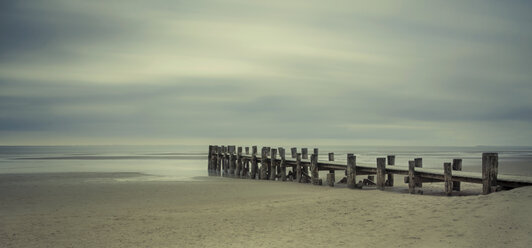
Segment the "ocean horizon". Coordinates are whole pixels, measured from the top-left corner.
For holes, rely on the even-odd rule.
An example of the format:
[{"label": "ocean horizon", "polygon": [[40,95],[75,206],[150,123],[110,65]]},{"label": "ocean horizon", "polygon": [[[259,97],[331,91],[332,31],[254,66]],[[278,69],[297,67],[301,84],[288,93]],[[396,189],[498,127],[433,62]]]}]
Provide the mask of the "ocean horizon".
[{"label": "ocean horizon", "polygon": [[[29,173],[97,172],[135,172],[150,175],[152,180],[194,180],[199,177],[207,176],[207,160],[208,146],[198,145],[187,146],[183,145],[121,145],[117,146],[101,145],[91,145],[89,146],[0,146],[0,174]],[[526,146],[473,146],[469,147],[447,146],[319,146],[319,160],[326,160],[328,152],[335,152],[335,161],[346,161],[346,153],[354,153],[357,157],[357,164],[369,164],[376,163],[376,158],[391,155],[396,155],[396,165],[407,165],[408,161],[417,158],[423,158],[423,168],[442,168],[444,162],[452,162],[452,159],[459,158],[463,160],[463,171],[481,172],[481,157],[483,152],[499,152],[499,174],[526,176],[532,176],[532,147]],[[291,146],[283,146],[288,152]],[[313,147],[308,147],[311,152]]]}]

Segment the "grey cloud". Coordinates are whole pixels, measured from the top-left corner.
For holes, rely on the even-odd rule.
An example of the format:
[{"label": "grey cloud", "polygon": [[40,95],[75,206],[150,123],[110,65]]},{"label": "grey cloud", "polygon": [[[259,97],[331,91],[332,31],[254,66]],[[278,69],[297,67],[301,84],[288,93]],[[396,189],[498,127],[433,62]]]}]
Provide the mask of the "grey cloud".
[{"label": "grey cloud", "polygon": [[[247,1],[152,1],[148,4],[125,1],[54,1],[45,3],[2,2],[0,29],[4,35],[0,40],[0,134],[11,137],[10,143],[17,143],[17,137],[39,136],[88,137],[119,140],[129,137],[176,140],[183,138],[256,139],[335,139],[355,142],[470,145],[500,140],[500,144],[528,145],[532,137],[530,68],[532,52],[529,45],[532,38],[530,11],[532,7],[527,3],[448,2],[444,3],[390,2],[386,5],[340,1],[335,4],[313,1],[255,3]],[[491,137],[478,137],[480,131],[489,131]]]}]

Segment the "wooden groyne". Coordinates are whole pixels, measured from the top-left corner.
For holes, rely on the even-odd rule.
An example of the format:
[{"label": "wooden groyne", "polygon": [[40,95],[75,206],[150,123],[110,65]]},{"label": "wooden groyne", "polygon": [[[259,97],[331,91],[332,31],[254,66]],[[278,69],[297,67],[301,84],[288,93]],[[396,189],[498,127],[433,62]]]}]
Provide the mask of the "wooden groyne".
[{"label": "wooden groyne", "polygon": [[[284,148],[262,147],[260,155],[256,146],[246,147],[244,151],[242,147],[230,146],[218,146],[210,145],[208,156],[208,171],[210,176],[218,176],[267,180],[291,181],[301,183],[308,183],[316,185],[323,185],[322,180],[319,176],[319,171],[328,171],[326,178],[326,185],[333,187],[337,183],[345,183],[348,188],[361,188],[368,185],[375,185],[379,190],[394,186],[394,174],[405,175],[404,182],[408,183],[409,193],[416,194],[422,186],[423,182],[445,182],[445,194],[451,195],[453,191],[460,191],[460,182],[483,184],[483,194],[488,194],[494,191],[532,185],[532,177],[498,175],[498,153],[482,153],[482,173],[462,172],[462,159],[456,159],[443,165],[443,170],[423,168],[422,158],[416,158],[408,162],[408,166],[395,165],[395,155],[377,158],[375,165],[357,163],[355,154],[347,154],[347,162],[338,162],[334,160],[334,153],[329,153],[326,161],[318,159],[318,149],[314,148],[309,158],[308,148],[301,148],[299,154],[296,147],[290,149],[291,157],[286,157]],[[368,178],[357,182],[356,176],[368,175]],[[342,171],[340,181],[336,181],[336,175],[338,171]]]}]

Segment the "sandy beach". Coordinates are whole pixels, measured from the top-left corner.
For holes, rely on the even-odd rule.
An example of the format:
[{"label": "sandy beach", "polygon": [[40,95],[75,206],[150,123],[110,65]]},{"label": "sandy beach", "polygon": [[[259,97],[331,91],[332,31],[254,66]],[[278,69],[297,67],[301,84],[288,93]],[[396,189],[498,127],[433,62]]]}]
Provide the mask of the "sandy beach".
[{"label": "sandy beach", "polygon": [[[374,189],[356,190],[315,186],[286,182],[257,181],[237,179],[201,177],[189,182],[134,180],[146,175],[135,173],[58,173],[54,174],[0,174],[0,247],[338,247],[529,247],[532,243],[532,186],[486,195],[476,195],[474,188],[465,185],[465,196],[443,197],[439,193],[420,195],[405,194],[401,188],[384,191]],[[430,192],[431,184],[425,184],[426,189]]]}]

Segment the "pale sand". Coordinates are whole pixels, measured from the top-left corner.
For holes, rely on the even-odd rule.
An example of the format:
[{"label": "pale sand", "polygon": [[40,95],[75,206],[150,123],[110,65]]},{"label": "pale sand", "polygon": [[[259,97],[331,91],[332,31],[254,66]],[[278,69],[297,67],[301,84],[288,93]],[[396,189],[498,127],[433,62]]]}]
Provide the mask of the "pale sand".
[{"label": "pale sand", "polygon": [[136,174],[120,174],[77,173],[64,174],[0,175],[0,247],[336,247],[530,247],[532,243],[532,186],[488,195],[459,196],[449,197],[429,195],[413,195],[387,191],[321,187],[294,183],[215,178],[201,178],[206,181],[180,182],[154,182],[127,180],[140,175]]}]

